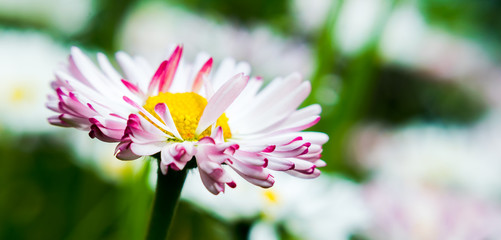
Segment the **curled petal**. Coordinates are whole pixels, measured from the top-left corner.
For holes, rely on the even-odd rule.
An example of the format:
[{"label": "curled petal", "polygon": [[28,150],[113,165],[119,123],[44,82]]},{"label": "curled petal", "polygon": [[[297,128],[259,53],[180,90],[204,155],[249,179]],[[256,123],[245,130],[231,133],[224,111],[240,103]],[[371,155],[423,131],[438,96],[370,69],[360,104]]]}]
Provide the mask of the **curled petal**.
[{"label": "curled petal", "polygon": [[161,169],[163,174],[167,174],[167,170],[169,167],[177,171],[184,169],[187,163],[191,160],[194,155],[194,150],[192,144],[187,142],[182,143],[175,143],[164,147],[161,152]]}]

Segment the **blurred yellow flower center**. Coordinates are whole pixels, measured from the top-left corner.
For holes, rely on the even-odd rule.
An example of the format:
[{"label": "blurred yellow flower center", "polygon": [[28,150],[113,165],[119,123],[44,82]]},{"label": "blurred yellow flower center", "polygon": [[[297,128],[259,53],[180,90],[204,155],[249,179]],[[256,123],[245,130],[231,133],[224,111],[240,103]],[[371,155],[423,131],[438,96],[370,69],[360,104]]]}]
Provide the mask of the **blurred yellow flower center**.
[{"label": "blurred yellow flower center", "polygon": [[273,191],[269,189],[265,189],[267,190],[264,190],[263,194],[266,201],[271,204],[277,204],[279,201],[279,196]]},{"label": "blurred yellow flower center", "polygon": [[[161,103],[165,103],[168,107],[176,127],[181,136],[185,140],[198,140],[206,136],[211,136],[211,127],[208,128],[199,135],[195,134],[199,121],[207,104],[207,100],[203,97],[194,92],[178,93],[161,92],[157,95],[148,98],[144,106],[145,109],[161,122],[164,122],[157,114],[154,109],[157,104]],[[228,119],[224,113],[217,119],[216,125],[222,127],[224,135],[224,139],[231,138],[231,132],[228,123]],[[167,134],[172,135],[172,133],[166,132]],[[145,118],[149,120],[146,116]]]},{"label": "blurred yellow flower center", "polygon": [[28,100],[32,97],[31,93],[27,87],[21,86],[17,86],[13,89],[12,89],[10,97],[11,102],[15,103],[19,103]]}]

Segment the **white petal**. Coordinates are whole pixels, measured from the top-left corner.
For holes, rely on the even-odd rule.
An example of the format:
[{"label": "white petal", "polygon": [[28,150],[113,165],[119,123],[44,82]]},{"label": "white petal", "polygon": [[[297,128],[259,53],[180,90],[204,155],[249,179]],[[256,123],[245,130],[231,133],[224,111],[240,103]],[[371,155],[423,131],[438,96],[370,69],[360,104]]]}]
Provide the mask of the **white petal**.
[{"label": "white petal", "polygon": [[278,240],[280,239],[279,235],[273,224],[262,222],[263,221],[253,224],[249,232],[249,240]]},{"label": "white petal", "polygon": [[160,152],[165,145],[166,144],[163,140],[162,142],[154,142],[146,144],[137,144],[133,142],[130,147],[132,152],[137,155],[146,156],[152,155],[156,153]]},{"label": "white petal", "polygon": [[108,59],[104,54],[100,53],[98,53],[97,56],[98,62],[105,75],[110,79],[114,81],[118,84],[122,77],[111,64]]},{"label": "white petal", "polygon": [[184,140],[179,133],[173,119],[169,109],[167,105],[164,103],[160,103],[155,106],[155,111],[165,123],[165,125],[168,129],[169,132],[173,133],[175,137],[179,139]]},{"label": "white petal", "polygon": [[149,76],[139,68],[136,65],[136,64],[132,58],[127,54],[123,52],[117,52],[116,54],[116,58],[118,63],[124,72],[127,80],[132,82],[136,84],[141,84],[141,89],[147,89],[143,86],[143,83],[147,87],[150,81]]},{"label": "white petal", "polygon": [[267,103],[259,106],[257,109],[254,105],[253,111],[245,115],[245,118],[230,119],[229,124],[236,133],[248,134],[257,132],[275,124],[280,121],[284,120],[288,116],[301,104],[308,95],[311,89],[310,82],[304,82],[300,85],[285,95],[278,94],[269,98]]},{"label": "white petal", "polygon": [[238,96],[245,87],[247,83],[249,78],[242,74],[238,74],[235,76],[221,87],[210,99],[201,117],[196,130],[196,134],[198,135],[206,129],[216,121],[233,102]]}]

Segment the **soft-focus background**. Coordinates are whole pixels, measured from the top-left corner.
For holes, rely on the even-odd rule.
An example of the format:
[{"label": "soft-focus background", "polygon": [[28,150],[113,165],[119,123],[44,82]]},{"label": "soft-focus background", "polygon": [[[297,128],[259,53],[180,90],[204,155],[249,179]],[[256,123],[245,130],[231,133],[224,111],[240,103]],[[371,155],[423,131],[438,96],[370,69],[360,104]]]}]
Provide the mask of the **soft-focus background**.
[{"label": "soft-focus background", "polygon": [[328,133],[331,139],[324,147],[323,158],[328,164],[320,178],[313,180],[299,180],[278,174],[276,186],[266,190],[240,182],[238,187],[215,197],[206,191],[195,173],[189,175],[169,239],[379,239],[454,240],[501,239],[501,10],[501,2],[494,0],[471,1],[463,0],[212,0],[0,0],[0,239],[143,239],[148,222],[153,192],[155,166],[147,158],[125,163],[113,157],[113,145],[90,139],[84,132],[50,126],[45,119],[52,114],[44,106],[55,68],[66,61],[70,46],[79,46],[91,56],[100,51],[111,57],[119,50],[143,56],[154,65],[158,64],[172,44],[182,43],[185,48],[185,60],[192,61],[196,53],[204,51],[213,56],[217,64],[226,56],[251,63],[253,75],[262,77],[267,81],[296,71],[312,82],[313,90],[305,105],[318,102],[323,106],[322,120],[313,129]]}]

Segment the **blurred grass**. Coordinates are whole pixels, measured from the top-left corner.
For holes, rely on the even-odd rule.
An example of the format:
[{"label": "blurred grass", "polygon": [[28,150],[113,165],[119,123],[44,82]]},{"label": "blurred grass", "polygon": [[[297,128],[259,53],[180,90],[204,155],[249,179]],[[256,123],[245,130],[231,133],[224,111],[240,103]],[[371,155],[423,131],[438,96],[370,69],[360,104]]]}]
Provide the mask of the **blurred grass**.
[{"label": "blurred grass", "polygon": [[501,2],[498,0],[483,0],[479,1],[461,0],[420,0],[418,3],[421,11],[429,23],[447,30],[456,34],[481,43],[481,44],[494,59],[501,62],[501,43],[499,40],[501,37],[501,19],[498,14],[501,10]]},{"label": "blurred grass", "polygon": [[[378,20],[376,35],[372,36],[368,43],[360,49],[358,53],[350,57],[342,57],[340,47],[332,38],[335,26],[338,19],[340,6],[343,6],[344,1],[340,1],[337,6],[333,6],[331,10],[331,16],[320,34],[320,44],[316,45],[317,51],[317,68],[312,79],[313,83],[313,92],[310,96],[308,103],[312,103],[312,98],[318,94],[315,93],[323,87],[318,85],[324,75],[334,74],[338,75],[341,80],[341,89],[339,93],[339,98],[328,115],[323,115],[320,123],[313,127],[313,130],[326,132],[330,136],[330,140],[324,147],[323,157],[327,162],[328,166],[324,168],[328,171],[334,171],[355,180],[361,181],[365,175],[349,158],[346,151],[349,140],[350,133],[354,126],[361,121],[366,111],[368,102],[368,98],[373,90],[375,80],[374,73],[380,65],[377,53],[377,49],[381,31],[387,20],[387,15]],[[326,38],[331,41],[324,42]]]},{"label": "blurred grass", "polygon": [[[7,138],[3,136],[0,140],[0,178],[3,186],[0,190],[0,235],[0,239],[124,239],[124,216],[132,205],[123,203],[125,199],[134,200],[132,196],[128,195],[127,187],[114,186],[101,180],[93,172],[81,168],[74,165],[75,159],[61,141],[49,136],[26,136]],[[144,230],[144,224],[139,225],[126,222],[128,235],[141,235]],[[135,207],[147,208],[152,193],[142,190],[141,195],[147,194],[146,202],[134,202]],[[141,211],[139,215],[135,214],[135,218],[146,218],[148,214]]]},{"label": "blurred grass", "polygon": [[481,99],[481,97],[456,84],[452,81],[437,80],[428,75],[407,69],[391,66],[385,66],[377,71],[377,83],[368,104],[367,120],[379,122],[389,126],[395,126],[417,122],[426,122],[451,125],[468,125],[478,120],[487,111],[485,103]]},{"label": "blurred grass", "polygon": [[[0,239],[139,239],[143,239],[149,219],[150,210],[153,193],[147,183],[147,166],[140,176],[127,179],[118,185],[103,181],[92,171],[75,165],[75,157],[61,139],[53,136],[35,136],[7,137],[3,135],[0,139],[0,216]],[[187,203],[182,202],[179,207],[169,239],[240,239],[231,224],[222,222]]]},{"label": "blurred grass", "polygon": [[266,23],[274,26],[278,29],[284,32],[290,32],[292,30],[290,23],[293,17],[288,14],[290,7],[291,2],[286,0],[241,0],[237,1],[219,0],[212,0],[208,1],[204,0],[164,0],[167,2],[185,6],[193,11],[221,19],[226,19],[243,26],[251,26],[257,23]]},{"label": "blurred grass", "polygon": [[116,48],[118,32],[128,11],[133,7],[137,0],[103,0],[99,1],[96,1],[96,12],[91,22],[83,32],[73,39],[81,45],[86,45],[86,46],[100,49],[108,54],[114,54],[114,52],[120,50]]}]

